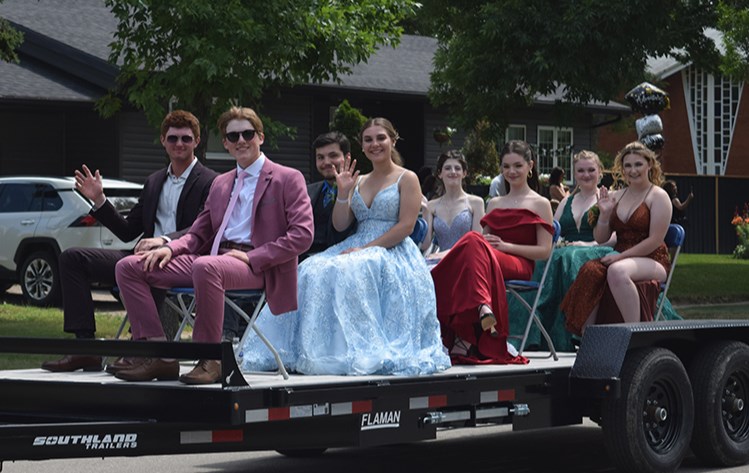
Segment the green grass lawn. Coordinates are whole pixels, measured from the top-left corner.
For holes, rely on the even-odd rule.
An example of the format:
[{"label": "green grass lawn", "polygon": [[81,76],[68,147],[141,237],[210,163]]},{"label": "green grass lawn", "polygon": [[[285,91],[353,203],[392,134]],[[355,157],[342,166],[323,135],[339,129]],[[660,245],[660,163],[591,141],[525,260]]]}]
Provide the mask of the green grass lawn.
[{"label": "green grass lawn", "polygon": [[[63,321],[61,309],[52,308],[42,308],[1,303],[0,308],[0,335],[10,337],[61,338],[73,338],[72,334],[63,333]],[[4,354],[0,354],[0,369],[12,369],[38,367],[42,361],[56,358],[52,355]],[[96,313],[97,336],[104,338],[114,338],[125,312]]]},{"label": "green grass lawn", "polygon": [[676,304],[704,304],[741,301],[749,301],[749,260],[737,260],[728,255],[688,254],[681,254],[678,259],[668,297]]}]

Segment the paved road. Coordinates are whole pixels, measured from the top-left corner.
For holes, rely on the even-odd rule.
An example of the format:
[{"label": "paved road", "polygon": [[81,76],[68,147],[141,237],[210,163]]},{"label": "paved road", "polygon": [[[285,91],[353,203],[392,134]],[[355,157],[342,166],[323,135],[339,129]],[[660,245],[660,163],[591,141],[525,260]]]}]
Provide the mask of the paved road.
[{"label": "paved road", "polygon": [[[57,473],[129,473],[146,471],[192,473],[218,472],[235,473],[251,471],[258,472],[305,473],[315,472],[336,473],[363,473],[393,470],[400,472],[465,473],[499,472],[506,473],[548,472],[575,473],[614,472],[603,447],[601,430],[593,424],[588,423],[582,426],[549,429],[533,432],[510,432],[508,427],[486,427],[470,430],[460,430],[440,433],[438,440],[418,443],[374,448],[350,449],[333,449],[316,459],[293,459],[284,457],[274,452],[263,452],[96,459],[4,463],[3,473],[24,473],[53,471]],[[708,469],[699,465],[694,457],[688,457],[679,472],[749,472],[749,466],[727,469]]]}]

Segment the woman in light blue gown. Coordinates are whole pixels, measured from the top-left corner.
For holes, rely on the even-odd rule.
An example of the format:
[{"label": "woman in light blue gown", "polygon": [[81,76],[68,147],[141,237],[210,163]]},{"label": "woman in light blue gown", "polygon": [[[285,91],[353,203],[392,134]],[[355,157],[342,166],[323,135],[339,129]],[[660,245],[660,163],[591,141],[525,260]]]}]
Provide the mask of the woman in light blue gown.
[{"label": "woman in light blue gown", "polygon": [[439,186],[438,192],[440,196],[428,202],[427,208],[424,217],[428,225],[428,230],[422,249],[426,249],[434,242],[437,250],[428,256],[428,262],[436,264],[457,241],[466,233],[472,230],[482,232],[480,220],[484,215],[484,201],[480,197],[466,193],[463,188],[464,180],[467,174],[467,163],[462,153],[456,150],[450,150],[440,155],[437,162],[437,172],[436,176]]},{"label": "woman in light blue gown", "polygon": [[[398,136],[391,123],[384,118],[374,118],[365,123],[360,136],[365,154],[372,164],[373,172],[360,177],[349,157],[336,178],[339,191],[332,218],[335,228],[347,228],[356,218],[358,231],[345,240],[305,260],[299,267],[298,311],[273,316],[266,307],[258,320],[258,326],[274,345],[288,370],[306,374],[363,375],[371,374],[424,375],[447,369],[451,364],[441,343],[434,288],[426,264],[416,244],[409,238],[419,212],[421,197],[418,179],[414,173],[403,168],[395,146]],[[275,362],[266,348],[253,333],[239,350],[240,365],[246,371],[275,369]]]}]

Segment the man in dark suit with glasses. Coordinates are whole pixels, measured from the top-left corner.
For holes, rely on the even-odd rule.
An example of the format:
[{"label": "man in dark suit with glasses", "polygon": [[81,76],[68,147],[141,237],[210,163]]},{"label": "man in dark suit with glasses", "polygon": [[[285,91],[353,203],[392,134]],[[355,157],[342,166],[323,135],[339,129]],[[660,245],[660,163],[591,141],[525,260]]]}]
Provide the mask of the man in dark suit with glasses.
[{"label": "man in dark suit with glasses", "polygon": [[[147,177],[137,204],[123,217],[107,199],[104,194],[99,170],[93,172],[85,165],[75,173],[76,189],[94,203],[90,214],[123,241],[131,241],[141,236],[133,251],[137,253],[158,247],[186,233],[204,206],[211,184],[217,173],[201,164],[193,154],[200,141],[200,125],[198,119],[189,112],[178,110],[168,113],[160,126],[160,140],[169,158],[169,165]],[[124,250],[81,248],[71,248],[61,253],[59,268],[62,286],[64,321],[64,330],[81,339],[94,339],[96,329],[91,284],[98,283],[110,286],[115,285],[115,266],[118,261],[134,252]],[[102,369],[101,356],[68,355],[59,360],[43,362],[42,369],[56,372],[82,370],[97,371]],[[112,371],[130,367],[126,357],[111,365]],[[165,291],[154,289],[153,294],[159,306],[163,300]]]}]

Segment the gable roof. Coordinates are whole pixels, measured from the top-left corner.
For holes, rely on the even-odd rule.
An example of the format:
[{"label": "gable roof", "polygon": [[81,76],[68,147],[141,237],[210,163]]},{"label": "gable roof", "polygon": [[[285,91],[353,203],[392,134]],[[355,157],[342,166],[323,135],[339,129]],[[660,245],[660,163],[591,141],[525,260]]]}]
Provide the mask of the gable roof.
[{"label": "gable roof", "polygon": [[[113,40],[117,25],[115,17],[101,0],[1,0],[0,15],[12,22],[26,34],[25,41],[20,49],[21,63],[16,66],[0,62],[0,77],[12,80],[0,80],[0,98],[17,98],[47,100],[96,100],[113,84],[117,69],[107,62],[110,44]],[[376,93],[404,95],[426,98],[431,84],[430,75],[433,69],[433,60],[438,44],[435,38],[410,35],[403,35],[397,48],[382,46],[366,61],[352,67],[352,72],[341,76],[339,82],[327,81],[310,87],[346,89]],[[615,102],[586,104],[584,108],[621,112],[629,108]],[[537,97],[535,102],[540,106],[562,100],[561,88],[555,93]]]},{"label": "gable roof", "polygon": [[[648,71],[654,75],[659,79],[663,79],[672,75],[688,67],[691,63],[683,63],[679,61],[672,56],[661,56],[649,58],[646,65]],[[725,54],[725,47],[722,34],[719,30],[712,28],[705,28],[704,35],[713,41],[721,54]]]}]

